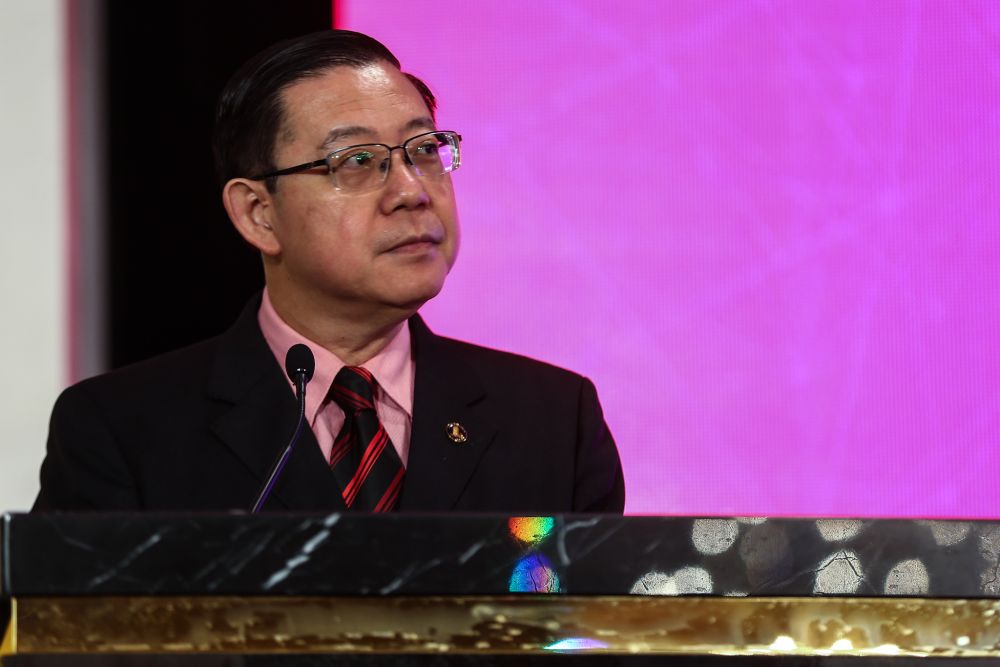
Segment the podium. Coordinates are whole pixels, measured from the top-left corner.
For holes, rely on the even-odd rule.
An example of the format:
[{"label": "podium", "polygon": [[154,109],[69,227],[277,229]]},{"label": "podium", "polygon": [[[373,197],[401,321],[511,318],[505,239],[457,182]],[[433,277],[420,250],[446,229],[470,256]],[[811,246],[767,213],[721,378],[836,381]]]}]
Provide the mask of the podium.
[{"label": "podium", "polygon": [[0,659],[1,665],[292,665],[299,664],[528,665],[570,661],[594,664],[898,665],[933,656],[932,664],[992,664],[1000,658],[1000,522],[964,521],[642,517],[587,515],[520,517],[485,515],[80,514],[3,515],[0,542],[0,594],[11,606]]}]

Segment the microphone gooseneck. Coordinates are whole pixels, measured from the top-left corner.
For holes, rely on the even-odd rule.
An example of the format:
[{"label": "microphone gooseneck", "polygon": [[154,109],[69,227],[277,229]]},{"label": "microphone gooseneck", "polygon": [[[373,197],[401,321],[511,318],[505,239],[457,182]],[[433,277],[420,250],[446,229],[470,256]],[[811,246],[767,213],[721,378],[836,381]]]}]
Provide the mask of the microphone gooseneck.
[{"label": "microphone gooseneck", "polygon": [[312,378],[315,368],[315,359],[309,347],[303,344],[296,344],[291,347],[286,354],[285,365],[286,372],[290,380],[294,383],[298,407],[298,417],[294,431],[286,447],[282,450],[270,469],[265,482],[260,489],[250,511],[255,514],[259,512],[269,497],[291,455],[293,450],[301,435],[305,422],[305,403],[306,385]]}]

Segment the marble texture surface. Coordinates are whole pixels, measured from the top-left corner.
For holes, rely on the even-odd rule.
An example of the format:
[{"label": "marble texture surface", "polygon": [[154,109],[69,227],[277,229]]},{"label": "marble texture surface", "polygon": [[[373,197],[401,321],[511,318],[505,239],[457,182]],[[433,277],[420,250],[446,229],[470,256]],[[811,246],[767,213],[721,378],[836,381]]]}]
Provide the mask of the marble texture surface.
[{"label": "marble texture surface", "polygon": [[582,595],[873,596],[960,598],[1000,598],[1000,523],[892,520],[635,517],[586,516],[518,517],[483,515],[311,515],[7,514],[2,517],[0,580],[3,597],[67,595],[437,595],[539,593]]}]

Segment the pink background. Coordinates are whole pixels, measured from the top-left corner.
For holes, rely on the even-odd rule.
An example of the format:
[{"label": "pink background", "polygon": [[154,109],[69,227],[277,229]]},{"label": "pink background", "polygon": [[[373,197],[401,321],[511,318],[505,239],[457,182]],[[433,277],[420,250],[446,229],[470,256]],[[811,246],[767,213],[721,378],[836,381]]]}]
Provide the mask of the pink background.
[{"label": "pink background", "polygon": [[464,165],[455,175],[465,236],[459,261],[443,294],[422,311],[436,332],[547,360],[593,378],[625,461],[629,513],[1000,517],[1000,184],[1000,4],[992,2],[589,1],[341,0],[337,25],[366,32],[385,42],[440,97],[439,126],[463,133]]}]

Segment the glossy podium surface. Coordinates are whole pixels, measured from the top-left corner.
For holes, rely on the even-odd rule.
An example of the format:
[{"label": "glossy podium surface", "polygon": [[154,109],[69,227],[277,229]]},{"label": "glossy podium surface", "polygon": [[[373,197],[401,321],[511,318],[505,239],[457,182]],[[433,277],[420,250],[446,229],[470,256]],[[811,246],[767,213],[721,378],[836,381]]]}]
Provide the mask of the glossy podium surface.
[{"label": "glossy podium surface", "polygon": [[656,657],[683,664],[777,661],[781,664],[837,664],[841,658],[891,664],[924,656],[950,657],[966,664],[1000,657],[1000,522],[969,522],[572,516],[516,517],[481,515],[117,515],[5,515],[2,539],[2,594],[14,602],[3,664],[76,664],[73,656],[138,657],[161,660],[213,653],[219,665],[272,660],[338,660],[340,664],[488,664],[522,664],[570,653],[598,664],[618,664]]}]

